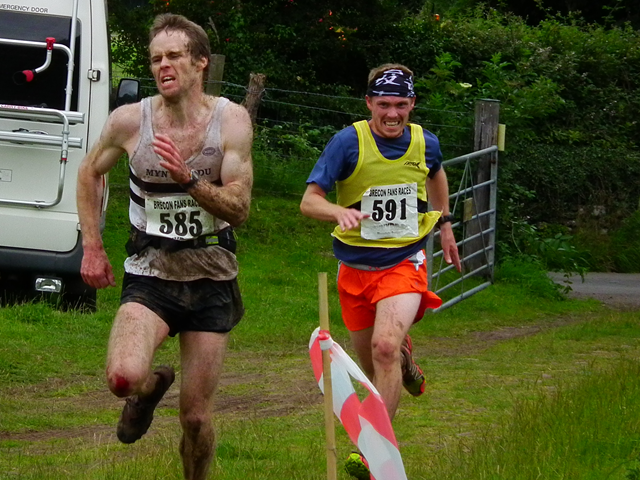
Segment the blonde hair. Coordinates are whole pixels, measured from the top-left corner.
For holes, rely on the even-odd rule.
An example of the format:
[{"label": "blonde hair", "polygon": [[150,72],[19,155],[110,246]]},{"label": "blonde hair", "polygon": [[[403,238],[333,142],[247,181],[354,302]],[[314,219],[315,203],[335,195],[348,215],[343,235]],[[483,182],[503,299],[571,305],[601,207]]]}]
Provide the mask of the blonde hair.
[{"label": "blonde hair", "polygon": [[385,71],[393,69],[401,70],[407,74],[413,77],[413,72],[407,67],[401,64],[393,63],[387,63],[372,69],[369,73],[368,80],[368,86],[375,80],[383,75]]}]

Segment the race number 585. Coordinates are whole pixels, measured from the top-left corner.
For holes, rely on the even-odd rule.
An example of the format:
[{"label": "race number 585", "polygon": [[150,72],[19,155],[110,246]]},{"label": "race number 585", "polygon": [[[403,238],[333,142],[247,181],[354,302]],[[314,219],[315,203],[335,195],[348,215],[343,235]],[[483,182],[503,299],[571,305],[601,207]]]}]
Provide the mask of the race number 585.
[{"label": "race number 585", "polygon": [[197,237],[201,235],[203,231],[203,225],[199,218],[201,213],[200,211],[196,210],[188,213],[181,211],[173,213],[169,212],[161,213],[159,216],[161,224],[159,228],[160,233],[168,236],[174,234],[179,237],[185,237],[188,235],[192,237]]},{"label": "race number 585", "polygon": [[153,235],[170,238],[177,240],[189,240],[215,231],[215,217],[202,208],[193,198],[184,196],[165,196],[145,199],[145,211],[147,219],[146,233]]}]

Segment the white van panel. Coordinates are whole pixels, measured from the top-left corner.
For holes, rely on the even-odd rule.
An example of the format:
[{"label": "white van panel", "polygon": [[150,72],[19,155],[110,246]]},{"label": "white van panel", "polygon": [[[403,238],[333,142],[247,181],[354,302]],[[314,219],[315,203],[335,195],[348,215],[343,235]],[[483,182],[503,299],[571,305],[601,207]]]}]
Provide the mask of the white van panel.
[{"label": "white van panel", "polygon": [[7,247],[43,250],[42,246],[45,245],[47,251],[58,252],[68,252],[74,248],[78,239],[78,215],[53,212],[45,217],[38,215],[38,211],[30,208],[14,208],[4,214],[1,219],[2,241],[3,245]]},{"label": "white van panel", "polygon": [[[5,4],[7,3],[0,4],[0,11],[1,9],[17,12],[30,13],[34,13],[48,15],[54,15],[69,16],[71,9],[71,2],[58,0],[54,2],[50,0],[31,0],[27,2],[19,4]],[[83,8],[81,4],[79,8]]]},{"label": "white van panel", "polygon": [[[108,115],[109,106],[110,74],[105,5],[103,0],[91,1],[81,0],[79,4],[78,12],[80,40],[74,67],[78,80],[74,93],[77,99],[77,111],[85,114],[85,123],[70,125],[70,137],[81,141],[82,148],[69,148],[68,161],[65,168],[62,200],[57,205],[45,208],[14,206],[0,203],[0,246],[60,252],[73,249],[77,240],[77,216],[76,197],[77,169],[86,152],[97,139]],[[51,201],[56,198],[60,175],[60,148],[40,145],[25,145],[0,141],[0,200],[33,201]],[[43,19],[50,15],[71,18],[73,0],[31,0],[25,4],[0,4],[0,10],[28,13],[24,19],[38,12]],[[51,135],[61,136],[62,124],[0,118],[0,130],[9,132],[21,129],[46,132]],[[92,81],[87,78],[89,70],[100,71],[100,81]],[[19,228],[15,231],[8,232],[8,225]],[[62,213],[73,214],[71,220],[65,218]],[[53,248],[49,238],[56,238]],[[16,219],[21,217],[23,221],[18,225]],[[41,42],[48,34],[43,31]],[[24,65],[30,69],[38,65]],[[23,241],[18,240],[20,235],[24,235]]]},{"label": "white van panel", "polygon": [[[0,181],[0,199],[7,200],[49,202],[56,199],[61,167],[60,157],[61,153],[60,147],[50,146],[38,146],[4,142],[0,147],[0,168],[7,176]],[[38,215],[45,217],[51,212],[76,212],[75,185],[77,174],[77,168],[85,153],[84,148],[70,148],[67,163],[64,170],[65,181],[62,199],[59,204],[53,207],[39,210]],[[51,135],[60,135],[61,126],[35,122],[30,122],[29,127],[31,131],[47,132]],[[24,122],[0,119],[0,130],[14,130],[25,126]],[[71,137],[81,140],[84,147],[85,142],[83,137],[84,133],[80,128],[71,127]],[[2,217],[12,210],[12,206],[0,205],[0,226],[3,222]],[[0,229],[0,245],[5,245],[3,229]],[[41,247],[46,250],[45,244]]]},{"label": "white van panel", "polygon": [[[70,304],[76,300],[95,304],[95,290],[83,284],[80,274],[82,251],[79,232],[76,199],[77,171],[82,158],[98,138],[109,113],[110,81],[110,63],[105,0],[32,0],[4,3],[0,0],[0,59],[3,66],[0,70],[0,104],[11,106],[0,108],[0,306],[10,290],[34,290],[33,274],[63,278],[63,294]],[[46,121],[46,110],[77,112],[84,122],[70,125],[68,159],[65,164],[61,197],[59,193],[61,173],[61,147],[50,145],[54,137],[63,138],[62,121]],[[67,52],[75,46],[73,85],[71,91],[67,87]],[[56,37],[50,63],[41,68],[48,55],[44,43],[47,37]],[[20,84],[20,72],[38,69],[35,76]],[[29,115],[16,119],[13,110],[25,110]],[[75,2],[78,7],[77,16],[71,24]],[[23,205],[43,201],[47,205]],[[34,109],[39,109],[37,119],[32,114]],[[68,40],[75,28],[76,38]],[[42,142],[41,131],[49,140]],[[105,197],[109,187],[103,184]]]}]

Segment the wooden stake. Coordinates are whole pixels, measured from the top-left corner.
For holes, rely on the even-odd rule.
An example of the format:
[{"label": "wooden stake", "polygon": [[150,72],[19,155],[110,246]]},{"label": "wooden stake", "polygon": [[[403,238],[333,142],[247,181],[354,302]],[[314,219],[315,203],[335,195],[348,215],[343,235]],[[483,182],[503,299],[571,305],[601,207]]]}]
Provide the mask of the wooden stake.
[{"label": "wooden stake", "polygon": [[264,85],[267,77],[263,74],[258,74],[250,73],[250,80],[246,95],[242,103],[249,113],[253,125],[255,125],[257,117],[258,109],[265,91]]},{"label": "wooden stake", "polygon": [[[498,140],[500,104],[499,100],[484,99],[476,101],[474,151],[481,150],[497,144]],[[465,272],[471,272],[479,269],[486,264],[486,256],[481,254],[473,255],[473,254],[484,250],[486,245],[490,245],[489,234],[480,233],[489,229],[490,215],[484,215],[471,221],[466,225],[465,236],[469,240],[463,245],[462,255],[465,259],[463,265]],[[497,153],[493,152],[480,158],[477,163],[477,171],[474,185],[486,184],[491,178],[492,165],[497,162]],[[490,198],[492,186],[486,185],[473,191],[475,215],[480,215],[490,210],[491,202]],[[481,276],[490,276],[493,269],[489,264],[490,268],[483,270]]]},{"label": "wooden stake", "polygon": [[[330,353],[327,349],[322,351],[323,369],[323,380],[324,396],[325,418],[326,441],[327,461],[327,480],[337,480],[337,456],[335,440],[335,435],[331,373],[331,368]],[[327,287],[327,272],[318,272],[319,305],[320,329],[329,332],[328,298]]]},{"label": "wooden stake", "polygon": [[220,96],[224,71],[225,61],[225,56],[220,54],[211,54],[209,63],[207,81],[205,86],[205,90],[208,95]]}]

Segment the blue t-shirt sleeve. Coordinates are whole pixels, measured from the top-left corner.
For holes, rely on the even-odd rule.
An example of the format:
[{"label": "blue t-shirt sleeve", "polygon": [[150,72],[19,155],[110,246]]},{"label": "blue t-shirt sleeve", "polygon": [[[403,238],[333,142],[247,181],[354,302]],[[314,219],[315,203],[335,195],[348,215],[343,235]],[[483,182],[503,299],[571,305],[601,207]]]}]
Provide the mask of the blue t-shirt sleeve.
[{"label": "blue t-shirt sleeve", "polygon": [[441,152],[439,140],[436,135],[425,129],[423,130],[425,141],[425,156],[426,164],[429,169],[428,177],[431,178],[442,168],[443,157]]},{"label": "blue t-shirt sleeve", "polygon": [[[307,180],[307,184],[316,183],[326,194],[334,189],[336,181],[344,180],[350,176],[357,164],[359,152],[357,133],[354,126],[349,126],[333,136],[326,146],[315,165]],[[439,140],[436,135],[424,128],[423,132],[425,140],[425,156],[426,164],[429,169],[429,177],[431,178],[441,169],[442,157]],[[381,139],[374,134],[378,147],[385,158],[394,159],[399,158],[404,154],[410,143],[410,136],[408,128],[402,138],[392,140]]]},{"label": "blue t-shirt sleeve", "polygon": [[326,194],[334,189],[336,181],[343,180],[349,177],[354,170],[358,159],[358,143],[357,134],[354,127],[351,126],[344,129],[333,136],[326,146],[315,165],[307,180],[306,184],[316,183]]}]

